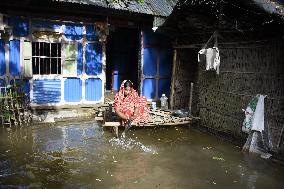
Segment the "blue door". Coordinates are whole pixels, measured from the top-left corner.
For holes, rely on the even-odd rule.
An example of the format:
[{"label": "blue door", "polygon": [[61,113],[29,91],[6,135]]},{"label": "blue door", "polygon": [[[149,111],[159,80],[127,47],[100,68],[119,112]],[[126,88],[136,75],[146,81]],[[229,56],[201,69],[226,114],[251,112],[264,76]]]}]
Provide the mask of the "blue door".
[{"label": "blue door", "polygon": [[142,89],[141,91],[143,96],[146,96],[147,99],[151,99],[156,100],[161,97],[164,92],[169,98],[170,94],[171,75],[172,69],[173,51],[168,40],[163,36],[157,34],[149,30],[149,31],[142,31],[143,45],[143,59],[142,66],[141,83]]}]

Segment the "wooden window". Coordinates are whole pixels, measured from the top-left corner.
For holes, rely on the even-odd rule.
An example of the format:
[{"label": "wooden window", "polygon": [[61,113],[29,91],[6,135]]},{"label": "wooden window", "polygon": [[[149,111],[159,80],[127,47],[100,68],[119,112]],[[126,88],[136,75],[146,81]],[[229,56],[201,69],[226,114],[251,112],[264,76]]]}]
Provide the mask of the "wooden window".
[{"label": "wooden window", "polygon": [[77,74],[77,63],[76,59],[77,45],[75,44],[64,44],[63,48],[64,50],[64,57],[63,72],[64,76],[76,76]]},{"label": "wooden window", "polygon": [[32,77],[32,65],[31,58],[32,54],[31,50],[32,52],[31,42],[29,41],[24,41],[23,46],[23,73],[24,77]]},{"label": "wooden window", "polygon": [[32,64],[33,74],[38,75],[40,75],[61,74],[61,43],[57,43],[39,42],[33,42],[32,45]]}]

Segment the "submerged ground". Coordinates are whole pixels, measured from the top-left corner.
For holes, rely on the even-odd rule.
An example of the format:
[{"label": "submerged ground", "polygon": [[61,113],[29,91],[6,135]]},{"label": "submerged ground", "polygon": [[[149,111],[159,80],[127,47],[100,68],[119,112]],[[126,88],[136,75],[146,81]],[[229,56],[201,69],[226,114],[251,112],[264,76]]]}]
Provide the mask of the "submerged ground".
[{"label": "submerged ground", "polygon": [[104,130],[95,122],[81,122],[79,123],[63,123],[51,125],[34,125],[30,127],[13,130],[4,128],[0,130],[0,188],[77,188],[86,189],[90,188],[101,189],[146,189],[159,188],[163,189],[216,188],[284,188],[284,168],[269,161],[247,155],[241,152],[240,148],[217,138],[189,127],[131,128],[125,139],[116,139],[108,130]]}]

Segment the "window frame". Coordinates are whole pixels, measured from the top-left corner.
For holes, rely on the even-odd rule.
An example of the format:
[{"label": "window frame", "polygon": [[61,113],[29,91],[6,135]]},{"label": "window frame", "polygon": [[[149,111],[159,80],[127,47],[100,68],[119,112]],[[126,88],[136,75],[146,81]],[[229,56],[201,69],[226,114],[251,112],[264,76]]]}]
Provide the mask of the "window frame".
[{"label": "window frame", "polygon": [[[58,53],[56,57],[52,57],[51,54],[51,44],[49,48],[50,54],[49,56],[44,56],[38,55],[34,56],[32,52],[31,58],[32,68],[32,72],[33,76],[60,76],[62,75],[62,44],[61,42],[56,40],[57,41],[41,40],[32,40],[31,43],[32,49],[31,49],[33,52],[33,43],[46,43],[50,44],[54,43],[58,45],[59,44],[60,44],[60,48],[59,50],[61,54],[61,56],[58,56]],[[57,60],[60,59],[60,66],[61,72],[59,75],[58,73],[58,69],[56,74],[51,74],[51,62],[50,65],[50,74],[40,74],[40,67],[39,69],[39,73],[37,74],[34,73],[33,64],[33,59],[35,58],[39,58],[39,59],[43,58],[47,58],[51,59],[52,58],[56,58]],[[58,65],[58,62],[57,63]]]},{"label": "window frame", "polygon": [[[62,70],[61,75],[64,77],[77,77],[78,62],[77,57],[78,59],[78,42],[76,41],[63,41],[61,44],[61,52],[62,62],[62,66],[61,64],[62,68],[61,68]],[[65,46],[67,45],[75,45],[75,56],[74,60],[75,64],[74,66],[75,68],[74,73],[66,73],[65,74],[64,69],[66,65],[66,59]],[[71,58],[70,60],[72,60]]]}]

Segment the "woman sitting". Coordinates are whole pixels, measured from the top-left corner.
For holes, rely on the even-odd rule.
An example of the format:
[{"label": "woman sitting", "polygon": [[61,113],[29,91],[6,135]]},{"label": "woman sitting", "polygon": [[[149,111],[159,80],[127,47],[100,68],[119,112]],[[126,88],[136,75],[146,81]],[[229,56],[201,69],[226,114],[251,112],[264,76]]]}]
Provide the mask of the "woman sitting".
[{"label": "woman sitting", "polygon": [[115,96],[114,101],[114,107],[115,111],[117,114],[122,120],[122,124],[124,125],[130,121],[133,124],[137,125],[142,122],[147,122],[149,117],[149,110],[147,104],[147,99],[144,97],[139,97],[138,93],[133,89],[133,85],[131,81],[127,80],[124,80],[121,85],[119,91]]}]

